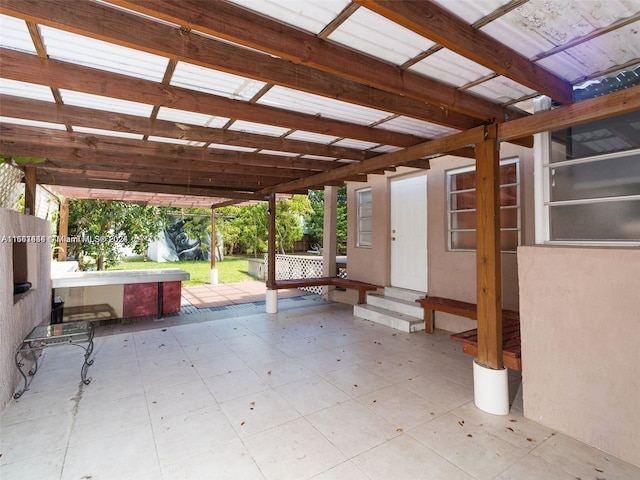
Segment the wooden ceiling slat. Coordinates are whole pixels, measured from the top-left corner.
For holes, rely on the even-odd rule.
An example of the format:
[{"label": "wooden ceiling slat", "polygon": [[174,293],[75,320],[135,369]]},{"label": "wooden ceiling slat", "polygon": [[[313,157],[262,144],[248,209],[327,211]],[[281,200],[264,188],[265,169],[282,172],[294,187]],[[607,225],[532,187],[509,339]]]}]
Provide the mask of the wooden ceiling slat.
[{"label": "wooden ceiling slat", "polygon": [[484,122],[523,117],[522,113],[512,109],[506,108],[417,74],[401,70],[395,66],[331,42],[325,41],[311,34],[260,15],[227,2],[216,2],[214,9],[197,0],[167,0],[160,2],[145,0],[112,0],[112,3],[233,42],[277,56],[386,91],[405,96],[479,119]]}]

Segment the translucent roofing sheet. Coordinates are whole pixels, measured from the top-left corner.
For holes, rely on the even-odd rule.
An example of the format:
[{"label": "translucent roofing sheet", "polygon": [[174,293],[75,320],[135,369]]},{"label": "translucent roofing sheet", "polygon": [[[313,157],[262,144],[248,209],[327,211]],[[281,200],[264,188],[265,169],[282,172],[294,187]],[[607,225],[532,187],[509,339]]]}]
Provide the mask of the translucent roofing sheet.
[{"label": "translucent roofing sheet", "polygon": [[31,99],[51,102],[55,102],[51,89],[46,86],[11,80],[10,79],[0,78],[0,90],[2,94]]},{"label": "translucent roofing sheet", "polygon": [[219,117],[181,110],[164,107],[160,107],[157,116],[158,119],[174,122],[215,128],[221,128],[227,123],[229,119],[224,117]]},{"label": "translucent roofing sheet", "polygon": [[536,93],[535,91],[516,82],[506,77],[499,76],[469,88],[468,91],[500,103],[504,103],[519,99]]},{"label": "translucent roofing sheet", "polygon": [[431,138],[436,138],[456,133],[458,130],[412,118],[400,116],[379,124],[376,128],[395,131],[408,134],[412,134],[426,139]]},{"label": "translucent roofing sheet", "polygon": [[316,0],[229,0],[240,6],[260,13],[269,17],[315,34],[320,33],[344,8],[350,4],[350,0],[322,0],[321,2]]},{"label": "translucent roofing sheet", "polygon": [[470,24],[474,23],[507,4],[512,0],[432,0],[436,3],[440,4],[440,6],[450,11],[453,11],[455,15],[461,18],[466,22]]},{"label": "translucent roofing sheet", "polygon": [[199,142],[180,139],[163,137],[153,136],[149,136],[147,140],[162,143],[177,144],[191,146],[203,146],[206,144],[203,142]]},{"label": "translucent roofing sheet", "polygon": [[367,150],[378,146],[378,144],[359,140],[351,139],[342,139],[332,144],[335,146],[358,149],[361,150]]},{"label": "translucent roofing sheet", "polygon": [[228,98],[248,101],[253,98],[265,84],[261,82],[243,77],[196,65],[183,62],[178,62],[172,77],[170,84],[176,86],[216,95],[223,96]]},{"label": "translucent roofing sheet", "polygon": [[335,136],[321,134],[299,130],[286,136],[287,139],[292,140],[296,140],[316,143],[325,144],[330,144],[339,138]]},{"label": "translucent roofing sheet", "polygon": [[244,152],[255,152],[258,150],[254,148],[223,144],[210,144],[207,148],[215,149],[235,151]]},{"label": "translucent roofing sheet", "polygon": [[60,91],[62,99],[65,104],[94,109],[146,117],[150,116],[153,108],[152,106],[135,102],[90,94],[62,89]]},{"label": "translucent roofing sheet", "polygon": [[567,79],[574,84],[583,78],[590,75],[594,72],[602,72],[620,65],[624,65],[640,57],[640,38],[635,43],[627,40],[638,36],[638,24],[631,24],[591,40],[587,43],[580,44],[567,50],[543,59],[537,62],[542,66]]},{"label": "translucent roofing sheet", "polygon": [[410,67],[409,70],[413,71],[442,82],[458,87],[462,86],[491,74],[492,70],[484,67],[450,50],[444,48]]},{"label": "translucent roofing sheet", "polygon": [[323,117],[335,119],[362,125],[368,125],[378,122],[391,115],[390,113],[337,100],[294,90],[285,87],[275,86],[259,99],[257,103],[295,111],[312,115],[319,115]]},{"label": "translucent roofing sheet", "polygon": [[0,15],[0,31],[2,31],[2,35],[0,35],[0,46],[35,54],[36,52],[34,45],[26,25],[25,21],[4,15]]},{"label": "translucent roofing sheet", "polygon": [[328,161],[333,161],[336,159],[333,157],[329,157],[313,155],[304,155],[300,158],[317,160]]},{"label": "translucent roofing sheet", "polygon": [[168,59],[159,56],[68,32],[40,25],[40,30],[47,53],[50,58],[135,77],[158,82],[162,80],[168,64]]},{"label": "translucent roofing sheet", "polygon": [[270,150],[262,149],[259,153],[263,154],[274,155],[290,157],[297,157],[299,154],[292,152],[286,152]]},{"label": "translucent roofing sheet", "polygon": [[396,146],[382,145],[383,146],[376,147],[372,149],[372,151],[382,153],[389,153],[397,151],[402,150],[402,148]]},{"label": "translucent roofing sheet", "polygon": [[365,8],[359,8],[338,28],[329,35],[328,39],[353,49],[387,61],[396,65],[400,65],[434,45],[434,42],[419,35]]},{"label": "translucent roofing sheet", "polygon": [[228,130],[246,132],[279,137],[283,135],[290,130],[287,128],[240,120],[235,120],[228,128]]},{"label": "translucent roofing sheet", "polygon": [[99,135],[109,136],[121,138],[133,139],[142,140],[144,135],[120,131],[97,129],[93,128],[83,127],[74,126],[73,129],[75,132],[92,134]]},{"label": "translucent roofing sheet", "polygon": [[12,124],[30,126],[42,128],[47,128],[59,130],[66,130],[65,125],[53,123],[39,121],[35,121],[23,119],[20,119],[9,117],[0,116],[0,122],[4,122]]}]

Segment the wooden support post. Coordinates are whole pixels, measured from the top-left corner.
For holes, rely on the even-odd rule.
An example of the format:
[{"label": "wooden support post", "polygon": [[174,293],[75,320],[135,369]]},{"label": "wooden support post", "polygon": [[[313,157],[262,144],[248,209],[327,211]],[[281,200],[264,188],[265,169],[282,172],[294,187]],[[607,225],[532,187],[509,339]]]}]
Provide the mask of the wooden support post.
[{"label": "wooden support post", "polygon": [[503,369],[502,342],[501,258],[500,231],[500,204],[499,200],[500,178],[500,167],[496,124],[487,127],[484,141],[476,145],[476,236],[477,289],[478,361],[481,365],[494,369]]},{"label": "wooden support post", "polygon": [[29,165],[25,166],[25,209],[24,213],[28,215],[36,215],[36,172],[37,174],[36,167]]},{"label": "wooden support post", "polygon": [[217,249],[216,214],[216,210],[212,207],[211,216],[211,262],[210,267],[213,271],[216,267],[216,253]]},{"label": "wooden support post", "polygon": [[58,261],[67,261],[68,246],[66,240],[68,236],[69,208],[69,201],[66,197],[60,205],[59,218],[59,224],[58,235],[60,239],[58,243],[58,250],[57,257]]},{"label": "wooden support post", "polygon": [[269,197],[268,209],[269,213],[268,232],[268,263],[267,280],[266,285],[268,289],[274,289],[276,281],[276,264],[275,266],[276,258],[276,205],[275,194],[271,193]]}]

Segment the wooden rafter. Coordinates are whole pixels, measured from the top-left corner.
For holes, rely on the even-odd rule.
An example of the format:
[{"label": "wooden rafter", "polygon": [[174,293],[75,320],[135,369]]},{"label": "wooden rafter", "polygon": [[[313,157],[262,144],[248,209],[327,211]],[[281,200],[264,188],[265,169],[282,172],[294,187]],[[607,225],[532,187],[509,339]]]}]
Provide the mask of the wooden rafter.
[{"label": "wooden rafter", "polygon": [[482,31],[476,29],[434,2],[427,0],[416,2],[403,2],[388,0],[352,0],[371,10],[457,53],[515,81],[544,94],[564,104],[573,104],[571,85],[565,80],[540,67],[509,47],[493,39]]},{"label": "wooden rafter", "polygon": [[5,0],[0,7],[0,11],[37,23],[159,55],[209,68],[295,89],[372,108],[383,109],[394,113],[459,129],[471,128],[481,123],[478,119],[452,111],[447,111],[414,99],[385,91],[303,65],[277,58],[173,27],[138,16],[133,16],[117,9],[84,0],[64,0],[53,10],[44,2],[30,2],[23,0]]},{"label": "wooden rafter", "polygon": [[305,65],[376,88],[401,95],[480,119],[484,122],[496,119],[500,121],[523,116],[521,112],[503,107],[417,74],[401,70],[394,66],[339,45],[325,41],[316,36],[267,18],[227,2],[216,2],[214,10],[196,0],[168,0],[161,2],[145,0],[112,0],[112,3],[233,42]]}]

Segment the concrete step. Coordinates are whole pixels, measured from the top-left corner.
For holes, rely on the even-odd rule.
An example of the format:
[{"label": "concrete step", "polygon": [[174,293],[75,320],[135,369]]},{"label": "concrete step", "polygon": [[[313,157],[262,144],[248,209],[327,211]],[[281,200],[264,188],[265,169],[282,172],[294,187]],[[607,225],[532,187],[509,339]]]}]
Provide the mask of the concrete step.
[{"label": "concrete step", "polygon": [[424,310],[420,305],[413,300],[408,300],[387,296],[385,291],[385,295],[377,293],[369,293],[367,296],[367,304],[407,315],[413,316],[419,319],[424,319]]},{"label": "concrete step", "polygon": [[394,287],[384,287],[384,295],[386,296],[408,301],[414,301],[419,298],[422,298],[426,296],[426,292],[424,292]]},{"label": "concrete step", "polygon": [[420,330],[424,330],[424,320],[411,315],[407,315],[383,308],[367,304],[355,305],[353,313],[356,317],[365,319],[370,321],[388,326],[395,329],[409,333],[415,332]]}]

